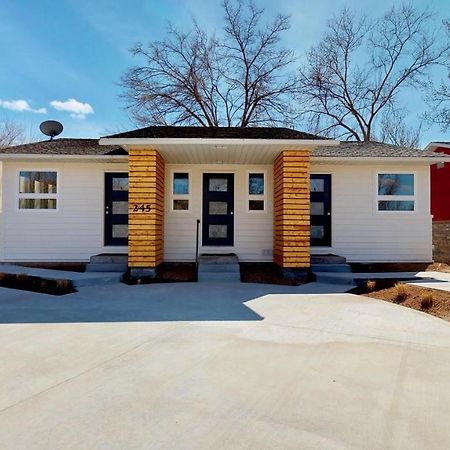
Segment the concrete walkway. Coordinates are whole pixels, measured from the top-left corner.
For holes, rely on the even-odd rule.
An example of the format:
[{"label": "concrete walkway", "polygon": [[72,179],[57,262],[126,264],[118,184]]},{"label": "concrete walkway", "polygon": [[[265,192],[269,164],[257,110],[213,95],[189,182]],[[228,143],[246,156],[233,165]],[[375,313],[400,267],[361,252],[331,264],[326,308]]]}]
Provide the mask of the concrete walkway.
[{"label": "concrete walkway", "polygon": [[83,288],[77,293],[59,297],[0,289],[0,425],[1,447],[7,449],[317,449],[450,449],[448,426],[450,417],[450,324],[419,312],[389,303],[349,294],[334,294],[332,286],[314,284],[298,287],[225,283],[183,284],[133,286],[117,285]]},{"label": "concrete walkway", "polygon": [[[350,285],[357,284],[364,281],[382,279],[394,279],[421,285],[423,283],[440,283],[444,290],[448,290],[449,285],[443,283],[450,283],[450,274],[439,272],[428,272],[425,271],[421,272],[367,272],[363,273],[353,272],[315,272],[318,281],[323,283],[344,284]],[[440,289],[439,284],[436,284],[436,289]]]},{"label": "concrete walkway", "polygon": [[49,269],[45,269],[9,264],[0,264],[0,272],[11,274],[26,274],[53,280],[64,279],[71,280],[75,288],[95,285],[116,283],[120,281],[122,273],[116,272],[77,272]]},{"label": "concrete walkway", "polygon": [[418,278],[424,279],[407,283],[415,285],[428,288],[441,290],[450,292],[450,273],[434,272],[421,272],[417,274]]}]

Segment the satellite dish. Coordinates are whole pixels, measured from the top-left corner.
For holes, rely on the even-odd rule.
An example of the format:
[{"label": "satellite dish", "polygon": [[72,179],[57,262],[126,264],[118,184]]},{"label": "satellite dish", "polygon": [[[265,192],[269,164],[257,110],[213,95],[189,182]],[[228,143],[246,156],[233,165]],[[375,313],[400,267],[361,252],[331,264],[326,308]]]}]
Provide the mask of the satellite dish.
[{"label": "satellite dish", "polygon": [[50,137],[50,140],[53,140],[53,138],[59,135],[63,130],[63,126],[60,122],[52,120],[47,120],[49,121],[45,121],[40,124],[40,131],[44,134]]}]

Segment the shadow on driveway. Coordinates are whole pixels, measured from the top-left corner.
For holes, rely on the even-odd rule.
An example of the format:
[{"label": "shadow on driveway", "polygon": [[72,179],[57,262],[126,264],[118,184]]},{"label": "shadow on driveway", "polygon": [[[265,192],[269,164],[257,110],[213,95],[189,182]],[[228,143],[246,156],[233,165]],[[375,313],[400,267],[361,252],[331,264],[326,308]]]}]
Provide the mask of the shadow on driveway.
[{"label": "shadow on driveway", "polygon": [[10,289],[0,288],[0,323],[59,323],[104,322],[189,321],[239,321],[262,320],[263,318],[245,305],[245,302],[270,294],[321,293],[319,285],[314,283],[298,287],[240,283],[174,283],[132,286],[128,286],[120,283],[109,285],[80,288],[78,292],[62,296],[54,296]]}]

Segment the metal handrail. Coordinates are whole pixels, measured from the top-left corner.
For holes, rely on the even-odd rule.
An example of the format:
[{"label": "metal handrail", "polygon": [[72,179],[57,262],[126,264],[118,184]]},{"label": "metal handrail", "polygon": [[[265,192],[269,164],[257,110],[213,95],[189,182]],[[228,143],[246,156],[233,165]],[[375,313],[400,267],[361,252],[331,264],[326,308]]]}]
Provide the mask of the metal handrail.
[{"label": "metal handrail", "polygon": [[198,281],[198,277],[199,259],[199,229],[200,221],[198,218],[196,221],[196,254],[195,258],[196,268],[196,281]]}]

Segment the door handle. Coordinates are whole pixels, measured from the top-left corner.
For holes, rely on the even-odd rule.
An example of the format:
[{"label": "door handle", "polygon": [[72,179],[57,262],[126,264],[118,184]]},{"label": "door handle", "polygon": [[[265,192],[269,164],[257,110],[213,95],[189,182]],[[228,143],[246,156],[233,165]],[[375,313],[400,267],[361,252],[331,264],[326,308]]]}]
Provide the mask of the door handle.
[{"label": "door handle", "polygon": [[231,210],[230,215],[234,215],[234,212],[232,211]]},{"label": "door handle", "polygon": [[331,214],[331,212],[327,212],[327,214],[325,215],[330,216]]}]

